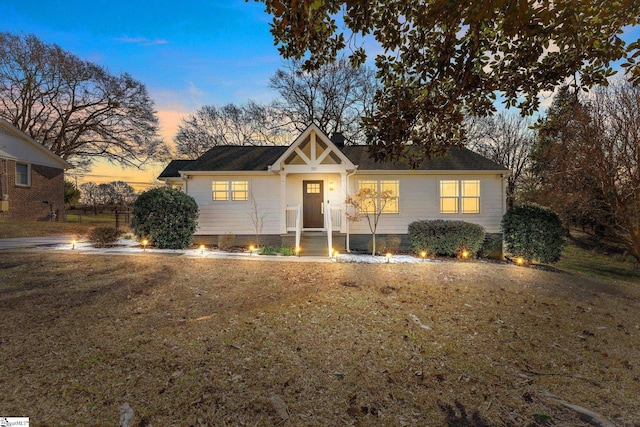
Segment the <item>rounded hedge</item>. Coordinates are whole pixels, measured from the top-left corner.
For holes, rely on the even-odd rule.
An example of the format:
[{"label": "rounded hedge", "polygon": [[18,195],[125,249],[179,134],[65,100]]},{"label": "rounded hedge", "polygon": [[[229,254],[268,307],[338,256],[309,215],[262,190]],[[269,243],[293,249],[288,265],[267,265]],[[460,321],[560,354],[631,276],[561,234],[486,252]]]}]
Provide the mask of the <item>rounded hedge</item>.
[{"label": "rounded hedge", "polygon": [[415,253],[419,253],[423,251],[433,254],[448,256],[458,256],[463,250],[467,250],[474,257],[482,245],[485,236],[485,232],[482,226],[462,221],[428,220],[414,222],[409,225],[408,230],[410,246]]},{"label": "rounded hedge", "polygon": [[565,243],[564,236],[565,232],[560,219],[558,215],[550,209],[533,204],[527,204],[511,208],[504,215],[501,223],[506,249],[512,256],[521,257],[527,260],[536,260],[543,263],[553,263],[559,260]]},{"label": "rounded hedge", "polygon": [[197,227],[198,207],[194,199],[181,191],[170,187],[159,187],[141,193],[133,205],[134,212],[132,222],[132,227],[136,236],[140,239],[144,238],[149,240],[151,244],[159,248],[176,249],[182,249],[188,247],[192,242],[193,235]]}]

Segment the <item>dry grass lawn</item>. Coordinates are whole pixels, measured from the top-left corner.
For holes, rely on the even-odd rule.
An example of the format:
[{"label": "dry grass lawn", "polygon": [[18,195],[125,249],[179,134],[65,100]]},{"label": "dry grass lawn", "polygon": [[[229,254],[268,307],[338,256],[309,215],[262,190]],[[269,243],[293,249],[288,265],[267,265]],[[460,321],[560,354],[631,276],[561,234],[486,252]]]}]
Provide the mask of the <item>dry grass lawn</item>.
[{"label": "dry grass lawn", "polygon": [[269,425],[314,426],[426,426],[587,426],[586,417],[548,397],[548,393],[596,413],[618,426],[640,426],[640,292],[635,288],[572,275],[511,266],[476,262],[370,265],[235,261],[163,256],[111,256],[9,251],[0,253],[0,416],[29,416],[33,426],[118,426],[121,405],[128,402],[135,414],[134,426]]}]

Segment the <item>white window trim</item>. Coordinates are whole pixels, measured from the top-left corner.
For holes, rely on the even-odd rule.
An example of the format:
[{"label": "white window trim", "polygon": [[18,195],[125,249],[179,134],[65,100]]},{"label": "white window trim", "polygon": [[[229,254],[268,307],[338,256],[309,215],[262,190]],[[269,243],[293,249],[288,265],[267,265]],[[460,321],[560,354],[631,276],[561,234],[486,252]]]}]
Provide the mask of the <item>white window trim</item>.
[{"label": "white window trim", "polygon": [[[31,178],[32,172],[32,168],[30,163],[19,162],[15,162],[15,185],[21,187],[31,187],[32,180]],[[27,167],[27,184],[19,183],[18,180],[18,176],[19,176],[17,168],[18,168],[18,165],[26,165]]]},{"label": "white window trim", "polygon": [[[438,193],[439,211],[441,215],[478,215],[482,212],[481,205],[481,179],[440,179],[438,182]],[[474,181],[478,182],[478,190],[479,196],[463,196],[463,181]],[[442,196],[442,181],[455,181],[457,184],[457,196]],[[457,209],[456,213],[448,212],[446,213],[442,211],[442,198],[456,199]],[[463,199],[477,199],[478,203],[478,208],[477,212],[463,212]]]},{"label": "white window trim", "polygon": [[[248,180],[212,180],[211,196],[213,202],[223,202],[227,201],[236,202],[245,202],[249,200],[249,195],[250,191],[249,186],[250,185]],[[215,182],[220,183],[226,183],[226,190],[214,190],[213,186]],[[246,183],[246,192],[244,190],[234,190],[234,183]],[[226,198],[222,199],[214,199],[214,193],[222,193],[226,193]],[[233,197],[241,193],[246,194],[246,198],[237,199]]]},{"label": "white window trim", "polygon": [[[361,190],[361,182],[375,182],[376,186],[376,191],[378,195],[377,201],[375,202],[375,206],[380,206],[381,201],[379,196],[381,191],[382,182],[397,182],[397,195],[393,197],[396,201],[397,210],[393,212],[385,212],[384,209],[388,206],[383,207],[382,215],[390,214],[394,214],[396,215],[400,213],[400,205],[399,201],[400,195],[400,180],[396,179],[361,179],[357,181],[357,191]],[[373,211],[368,213],[374,213]]]}]

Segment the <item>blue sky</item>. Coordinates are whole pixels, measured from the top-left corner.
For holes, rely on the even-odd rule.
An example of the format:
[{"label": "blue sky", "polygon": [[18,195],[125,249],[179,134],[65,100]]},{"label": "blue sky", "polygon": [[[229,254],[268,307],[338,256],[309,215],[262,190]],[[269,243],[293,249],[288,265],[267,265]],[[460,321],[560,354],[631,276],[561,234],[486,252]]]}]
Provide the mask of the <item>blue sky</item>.
[{"label": "blue sky", "polygon": [[[54,43],[82,58],[106,66],[114,75],[125,71],[145,84],[155,102],[165,140],[171,140],[181,119],[202,105],[234,103],[244,103],[250,99],[266,103],[277,95],[268,86],[269,79],[282,62],[269,31],[270,17],[264,11],[264,4],[239,0],[128,1],[118,0],[75,0],[60,2],[33,0],[0,2],[0,30],[16,34],[33,34],[47,43]],[[147,171],[148,180],[133,171],[99,165],[92,172],[96,181],[117,179],[150,181],[159,171],[157,166]]]}]

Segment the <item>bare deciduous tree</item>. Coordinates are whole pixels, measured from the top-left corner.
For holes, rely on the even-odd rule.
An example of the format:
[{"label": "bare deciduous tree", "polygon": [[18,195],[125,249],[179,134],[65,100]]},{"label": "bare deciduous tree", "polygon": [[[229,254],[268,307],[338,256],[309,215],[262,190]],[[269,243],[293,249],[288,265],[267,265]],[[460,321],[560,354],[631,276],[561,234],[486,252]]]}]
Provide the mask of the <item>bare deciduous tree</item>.
[{"label": "bare deciduous tree", "polygon": [[262,233],[264,225],[264,219],[267,217],[268,213],[262,211],[259,207],[252,189],[249,194],[250,209],[247,213],[251,221],[254,228],[256,239],[256,247],[259,248],[260,246],[260,237]]},{"label": "bare deciduous tree", "polygon": [[384,211],[386,206],[390,204],[397,199],[391,190],[383,190],[379,191],[369,187],[362,187],[354,195],[345,197],[345,205],[353,209],[346,211],[347,219],[352,222],[356,222],[366,218],[372,237],[372,255],[376,255],[376,237],[377,227],[381,216]]},{"label": "bare deciduous tree", "polygon": [[378,86],[374,71],[366,67],[354,69],[346,59],[342,59],[313,71],[303,71],[301,61],[293,60],[287,62],[284,68],[277,70],[270,80],[270,86],[279,92],[281,99],[275,102],[276,107],[295,127],[297,131],[302,132],[310,123],[314,123],[328,135],[340,132],[352,143],[364,143],[365,136],[362,128],[361,117],[373,114],[374,109],[373,100]]},{"label": "bare deciduous tree", "polygon": [[78,166],[88,166],[94,158],[104,158],[126,165],[139,166],[149,159],[166,154],[166,147],[158,135],[158,122],[153,103],[144,85],[127,74],[113,75],[103,68],[63,50],[59,46],[45,44],[33,35],[23,37],[0,32],[0,115],[56,154]]},{"label": "bare deciduous tree", "polygon": [[228,104],[221,107],[213,106],[204,106],[198,109],[196,113],[185,118],[180,125],[175,140],[179,153],[192,158],[196,158],[214,146],[229,145],[280,145],[289,143],[292,133],[292,128],[283,122],[279,114],[272,106],[263,105],[251,101],[243,105]]},{"label": "bare deciduous tree", "polygon": [[513,207],[516,199],[520,183],[530,169],[532,148],[535,140],[535,135],[531,128],[532,123],[529,119],[516,114],[502,113],[492,117],[471,118],[468,122],[469,148],[507,168],[511,171],[507,179],[507,189],[506,193],[507,203],[507,208]]}]

